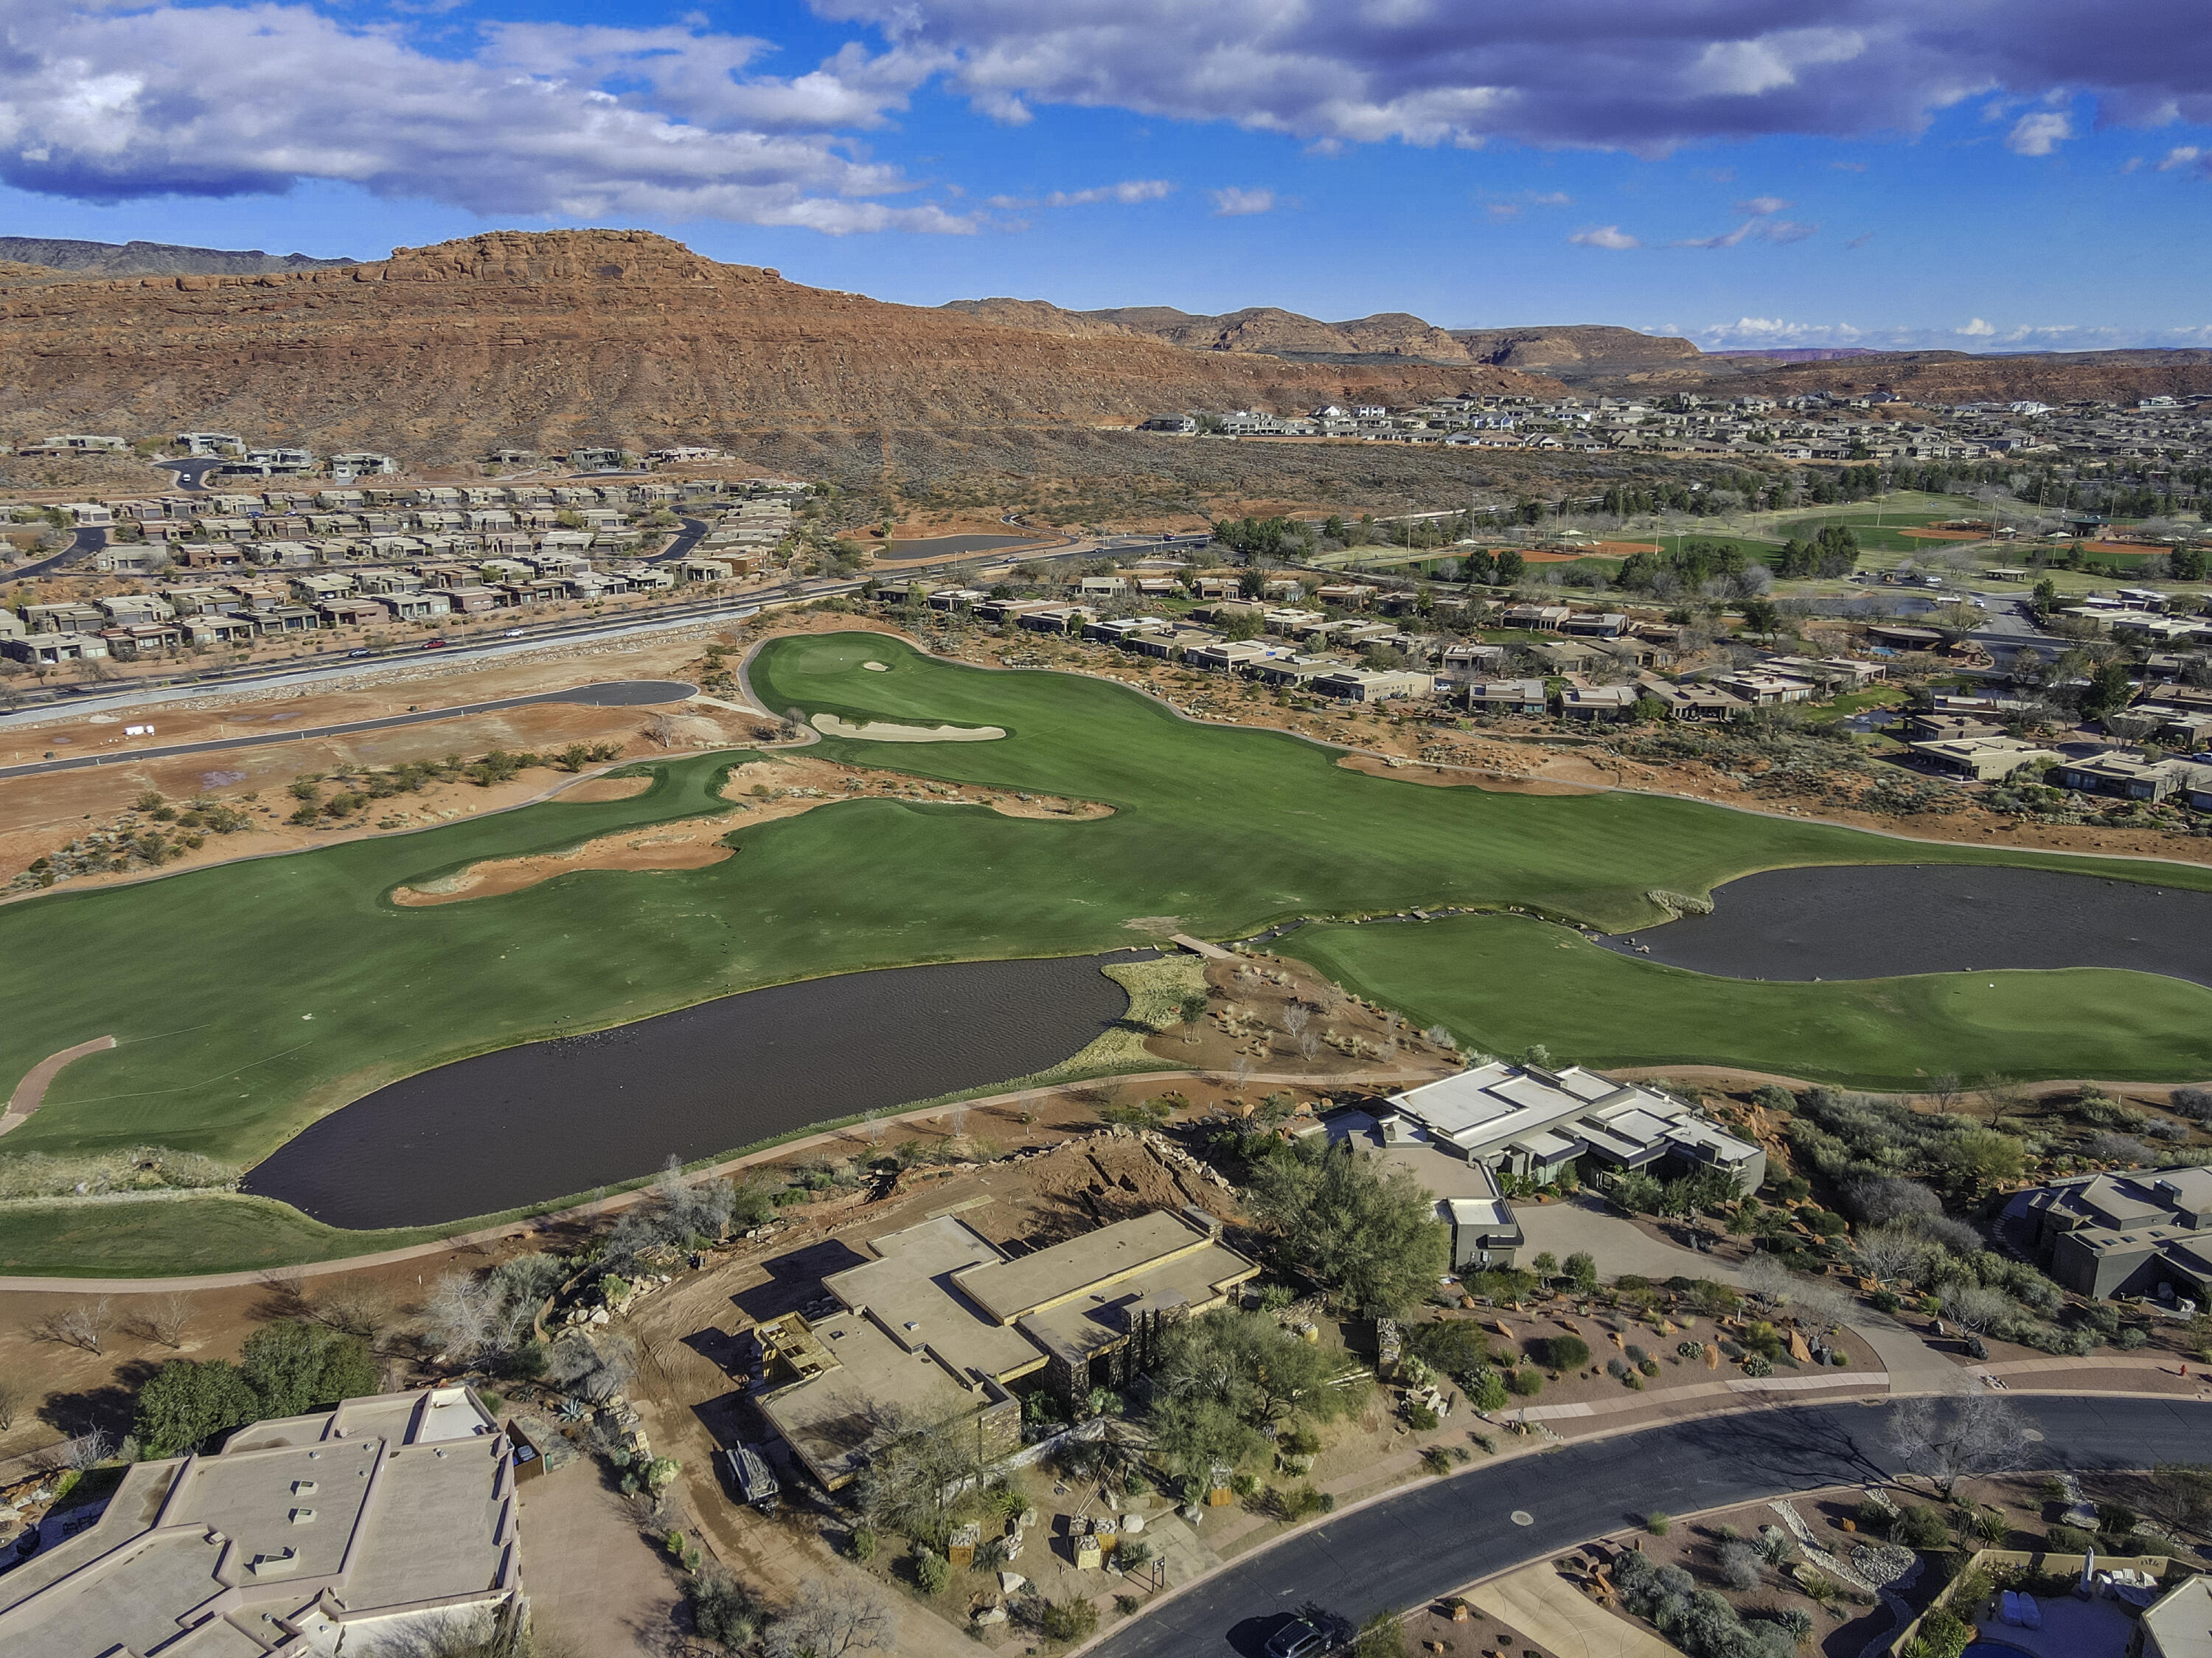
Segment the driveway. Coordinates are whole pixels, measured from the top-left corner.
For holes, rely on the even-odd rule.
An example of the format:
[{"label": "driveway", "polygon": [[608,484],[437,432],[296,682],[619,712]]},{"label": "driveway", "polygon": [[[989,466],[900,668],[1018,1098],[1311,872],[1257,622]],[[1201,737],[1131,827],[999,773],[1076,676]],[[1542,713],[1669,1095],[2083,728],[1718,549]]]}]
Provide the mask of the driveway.
[{"label": "driveway", "polygon": [[[1601,1276],[1609,1278],[1626,1272],[1660,1280],[1674,1276],[1705,1278],[1739,1285],[1742,1280],[1739,1267],[1729,1262],[1654,1238],[1628,1221],[1608,1212],[1599,1200],[1587,1197],[1565,1203],[1516,1205],[1515,1213],[1528,1240],[1523,1257],[1547,1250],[1563,1260],[1571,1254],[1581,1250],[1593,1255]],[[1972,1385],[1966,1371],[1905,1326],[1863,1305],[1856,1305],[1846,1321],[1881,1359],[1893,1393],[1954,1392]]]},{"label": "driveway", "polygon": [[1638,1625],[1599,1607],[1567,1582],[1547,1563],[1514,1572],[1484,1585],[1468,1597],[1476,1607],[1562,1658],[1679,1658],[1678,1650]]},{"label": "driveway", "polygon": [[604,1484],[597,1461],[586,1458],[519,1487],[522,1581],[536,1619],[567,1648],[592,1658],[623,1658],[623,1655],[661,1655],[672,1649],[682,1592],[666,1555],[642,1538],[627,1500]]}]

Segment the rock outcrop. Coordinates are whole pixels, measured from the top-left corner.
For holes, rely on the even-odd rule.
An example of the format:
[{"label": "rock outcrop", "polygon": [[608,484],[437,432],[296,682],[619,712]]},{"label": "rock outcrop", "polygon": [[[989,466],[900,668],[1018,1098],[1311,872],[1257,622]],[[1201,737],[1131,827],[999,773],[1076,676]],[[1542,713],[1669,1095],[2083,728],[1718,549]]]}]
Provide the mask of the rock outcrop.
[{"label": "rock outcrop", "polygon": [[501,232],[394,253],[379,263],[243,276],[193,274],[0,288],[0,435],[19,438],[67,428],[143,435],[203,426],[333,448],[370,447],[420,459],[463,459],[494,444],[556,452],[575,443],[742,443],[746,434],[770,429],[1124,423],[1163,409],[1256,406],[1287,410],[1356,397],[1401,402],[1449,391],[1544,393],[1557,384],[1486,365],[1297,363],[1244,352],[1188,350],[1132,332],[1060,337],[988,316],[900,306],[787,282],[775,270],[718,264],[648,232]]},{"label": "rock outcrop", "polygon": [[18,263],[72,274],[112,276],[141,275],[210,274],[247,275],[354,264],[354,260],[314,258],[302,254],[271,255],[259,250],[227,251],[135,240],[121,245],[76,240],[0,236],[0,261]]}]

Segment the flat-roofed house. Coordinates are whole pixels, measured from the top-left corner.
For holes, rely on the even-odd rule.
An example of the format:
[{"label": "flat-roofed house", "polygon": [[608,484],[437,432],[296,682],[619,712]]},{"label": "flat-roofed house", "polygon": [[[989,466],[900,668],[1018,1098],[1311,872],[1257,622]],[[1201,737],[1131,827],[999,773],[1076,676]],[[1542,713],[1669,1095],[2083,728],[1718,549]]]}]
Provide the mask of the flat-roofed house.
[{"label": "flat-roofed house", "polygon": [[2060,760],[2057,752],[2002,735],[1940,738],[1911,744],[1912,750],[1938,769],[1982,782],[2007,778],[2024,768],[2043,768]]},{"label": "flat-roofed house", "polygon": [[1225,672],[1234,671],[1268,658],[1273,653],[1270,647],[1250,641],[1218,640],[1185,649],[1183,659],[1188,665],[1204,671]]},{"label": "flat-roofed house", "polygon": [[2191,779],[2187,774],[2192,771],[2212,771],[2212,768],[2192,767],[2190,762],[2166,759],[2150,760],[2141,756],[2110,753],[2091,758],[2066,760],[2057,768],[2057,780],[2062,786],[2084,792],[2105,793],[2153,802],[2161,801]]},{"label": "flat-roofed house", "polygon": [[1478,680],[1468,683],[1463,690],[1469,708],[1480,712],[1540,715],[1546,712],[1548,701],[1546,682],[1540,678],[1506,680]]},{"label": "flat-roofed house", "polygon": [[2148,1296],[2164,1303],[2185,1297],[2201,1308],[2212,1303],[2212,1168],[2199,1167],[2109,1173],[2066,1178],[2014,1197],[2004,1212],[2008,1218],[2027,1222],[2036,1255],[2058,1283],[2081,1295],[2100,1298],[2118,1295]]},{"label": "flat-roofed house", "polygon": [[1420,1125],[1440,1151],[1543,1183],[1553,1179],[1567,1163],[1586,1155],[1603,1167],[1684,1174],[1698,1168],[1719,1168],[1735,1175],[1743,1193],[1755,1192],[1765,1179],[1765,1153],[1755,1144],[1729,1133],[1670,1096],[1633,1084],[1621,1084],[1575,1066],[1556,1072],[1493,1061],[1390,1097],[1386,1107]]},{"label": "flat-roofed house", "polygon": [[1562,691],[1560,710],[1564,717],[1593,720],[1618,720],[1632,716],[1638,697],[1637,690],[1632,686],[1569,686]]},{"label": "flat-roofed house", "polygon": [[222,1451],[132,1464],[95,1523],[0,1575],[0,1649],[13,1658],[92,1658],[94,1654],[176,1654],[184,1658],[255,1658],[270,1652],[389,1657],[485,1643],[522,1589],[514,1446],[467,1388],[451,1387],[347,1400],[324,1412],[258,1423],[233,1433]]},{"label": "flat-roofed house", "polygon": [[1315,693],[1346,701],[1366,703],[1399,698],[1430,695],[1434,688],[1434,679],[1427,672],[1413,670],[1371,670],[1343,668],[1316,676],[1309,683]]},{"label": "flat-roofed house", "polygon": [[1095,1386],[1123,1385],[1151,1359],[1166,1323],[1224,1303],[1231,1292],[1258,1274],[1257,1265],[1221,1242],[1211,1217],[1159,1211],[1109,1225],[1045,1248],[1012,1258],[958,1219],[946,1215],[869,1241],[870,1260],[823,1280],[841,1310],[819,1321],[790,1314],[758,1327],[773,1388],[759,1400],[762,1413],[825,1487],[834,1490],[853,1479],[875,1449],[913,1428],[969,1424],[987,1461],[1019,1445],[1020,1406],[1007,1384],[1042,1371],[1063,1399],[1082,1398]]}]

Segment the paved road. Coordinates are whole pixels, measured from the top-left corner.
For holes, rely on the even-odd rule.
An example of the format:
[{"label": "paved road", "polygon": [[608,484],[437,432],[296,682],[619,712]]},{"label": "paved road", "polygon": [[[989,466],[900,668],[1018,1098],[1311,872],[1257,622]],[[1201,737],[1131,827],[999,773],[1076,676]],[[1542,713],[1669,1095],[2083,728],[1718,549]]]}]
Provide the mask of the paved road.
[{"label": "paved road", "polygon": [[178,486],[184,490],[193,491],[204,489],[206,473],[228,463],[228,457],[156,460],[153,464],[157,467],[173,471]]},{"label": "paved road", "polygon": [[[1090,1651],[1093,1658],[1258,1658],[1261,1643],[1293,1609],[1310,1600],[1355,1622],[1384,1608],[1414,1608],[1473,1582],[1638,1524],[1650,1511],[1680,1514],[1838,1485],[1887,1478],[1896,1460],[1883,1442],[1889,1403],[1802,1406],[1729,1414],[1578,1443],[1410,1488],[1240,1562],[1117,1631]],[[2152,1461],[2212,1461],[2212,1404],[2181,1400],[2051,1394],[2014,1396],[2047,1438],[2029,1447],[2033,1467],[2141,1468]]]},{"label": "paved road", "polygon": [[9,779],[119,763],[137,763],[169,757],[335,736],[434,721],[540,703],[561,703],[597,707],[631,707],[678,701],[695,695],[696,688],[683,681],[607,681],[560,691],[428,709],[342,724],[299,729],[273,729],[239,737],[157,747],[127,749],[0,767],[0,779]]},{"label": "paved road", "polygon": [[7,573],[7,579],[13,580],[27,580],[50,574],[89,557],[106,546],[107,537],[106,528],[83,527],[76,530],[70,547],[44,560]]}]

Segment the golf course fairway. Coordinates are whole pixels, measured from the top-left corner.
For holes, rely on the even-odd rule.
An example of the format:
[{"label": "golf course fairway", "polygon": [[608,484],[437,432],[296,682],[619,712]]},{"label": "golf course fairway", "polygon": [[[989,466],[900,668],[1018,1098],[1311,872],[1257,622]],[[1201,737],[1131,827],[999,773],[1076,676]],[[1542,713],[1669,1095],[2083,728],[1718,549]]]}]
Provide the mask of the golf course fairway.
[{"label": "golf course fairway", "polygon": [[[846,764],[1104,803],[1111,815],[1068,822],[1006,817],[983,806],[859,798],[756,826],[716,791],[738,752],[652,762],[653,788],[628,800],[540,805],[443,828],[217,866],[130,886],[52,894],[0,909],[0,1086],[63,1048],[112,1033],[118,1046],[68,1066],[36,1114],[0,1144],[0,1163],[153,1145],[247,1165],[328,1109],[427,1066],[515,1043],[604,1027],[747,988],[836,973],[927,962],[1088,954],[1147,941],[1138,920],[1219,939],[1303,915],[1344,917],[1437,907],[1525,908],[1613,930],[1660,920],[1652,890],[1695,895],[1757,869],[1828,863],[2006,863],[2212,890],[2212,870],[1911,842],[1636,793],[1547,797],[1419,786],[1339,768],[1334,750],[1278,732],[1198,725],[1134,691],[1082,675],[976,669],[931,659],[881,633],[776,638],[748,668],[763,705],[866,723],[1001,727],[997,741],[889,744],[826,737],[807,752]],[[1343,960],[1346,983],[1508,1052],[1533,1042],[1595,1064],[1647,1052],[1883,1085],[1927,1070],[2193,1078],[2206,1074],[2206,992],[2112,971],[2016,975],[1994,1002],[1942,999],[1952,979],[1785,987],[1702,977],[1607,957],[1582,969],[1572,989],[1534,972],[1533,939],[1560,932],[1504,917],[1443,928],[1365,928]],[[605,835],[702,813],[727,814],[734,858],[694,871],[577,871],[507,895],[410,909],[388,898],[483,859],[550,853]],[[1432,983],[1406,981],[1370,934],[1469,941]],[[156,1224],[134,1215],[142,1252],[161,1270]],[[2107,1036],[2113,1063],[2087,1059]]]}]

